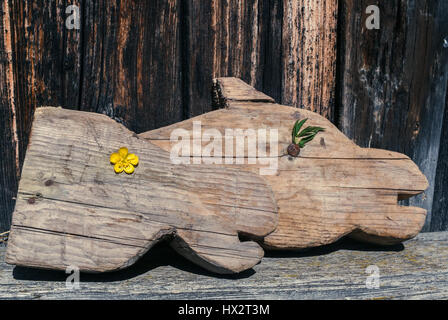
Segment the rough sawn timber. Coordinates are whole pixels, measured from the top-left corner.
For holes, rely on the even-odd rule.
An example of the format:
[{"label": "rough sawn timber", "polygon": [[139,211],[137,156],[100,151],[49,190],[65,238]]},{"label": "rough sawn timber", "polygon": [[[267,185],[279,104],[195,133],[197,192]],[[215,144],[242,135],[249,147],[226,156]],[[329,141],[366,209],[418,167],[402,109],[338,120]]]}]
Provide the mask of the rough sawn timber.
[{"label": "rough sawn timber", "polygon": [[[242,85],[240,80],[233,78],[220,78],[215,80],[215,100],[222,102],[223,109],[210,112],[173,125],[141,134],[140,136],[168,151],[173,145],[170,141],[171,132],[176,129],[192,130],[193,122],[200,121],[202,132],[209,129],[217,129],[223,137],[226,129],[278,129],[278,169],[276,174],[262,176],[272,188],[279,210],[279,225],[275,231],[264,238],[263,246],[272,249],[300,249],[328,244],[333,242],[346,235],[369,242],[381,244],[391,244],[398,243],[416,236],[423,226],[427,210],[416,207],[398,206],[397,201],[422,193],[428,186],[428,182],[415,163],[406,155],[390,151],[359,147],[338,130],[331,122],[314,112],[275,104],[263,95],[248,89],[246,84]],[[301,151],[299,158],[288,157],[286,150],[291,141],[291,131],[296,119],[308,118],[307,125],[320,126],[326,129],[321,133]],[[244,164],[228,164],[250,171],[260,173],[259,169],[266,166],[256,159],[252,159],[255,164],[249,164],[250,156],[245,148]],[[271,150],[270,140],[266,137],[266,154],[268,158]],[[210,143],[206,138],[200,142],[204,146]],[[225,155],[223,142],[221,153]]]},{"label": "rough sawn timber", "polygon": [[[22,172],[6,257],[6,263],[24,266],[64,270],[71,265],[87,272],[113,271],[127,267],[132,264],[158,241],[167,238],[179,253],[210,271],[218,273],[233,273],[249,269],[259,262],[263,255],[263,249],[254,241],[240,242],[239,234],[257,239],[271,233],[277,225],[277,209],[271,189],[255,174],[232,168],[198,165],[173,165],[168,153],[151,143],[140,138],[120,124],[104,115],[58,108],[45,107],[36,109],[31,136]],[[116,174],[109,160],[109,155],[123,146],[139,156],[140,162],[133,175]]]}]

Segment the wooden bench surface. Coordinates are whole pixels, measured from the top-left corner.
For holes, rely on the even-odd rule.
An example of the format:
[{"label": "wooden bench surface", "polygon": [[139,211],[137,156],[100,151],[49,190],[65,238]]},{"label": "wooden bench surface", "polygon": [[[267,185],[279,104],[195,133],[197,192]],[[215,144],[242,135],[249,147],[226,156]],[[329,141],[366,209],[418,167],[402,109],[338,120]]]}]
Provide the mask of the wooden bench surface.
[{"label": "wooden bench surface", "polygon": [[[10,266],[4,263],[5,248],[0,246],[0,299],[10,298],[33,299],[448,299],[448,232],[419,234],[415,239],[393,247],[382,248],[355,242],[351,240],[343,240],[331,245],[300,253],[268,252],[262,262],[250,270],[238,275],[228,276],[216,276],[194,265],[177,254],[166,245],[160,244],[154,248],[132,267],[118,272],[102,274],[81,274],[80,290],[68,290],[65,285],[66,273],[59,271],[49,271]],[[380,274],[380,289],[366,289],[367,268],[370,264],[378,266]]]}]

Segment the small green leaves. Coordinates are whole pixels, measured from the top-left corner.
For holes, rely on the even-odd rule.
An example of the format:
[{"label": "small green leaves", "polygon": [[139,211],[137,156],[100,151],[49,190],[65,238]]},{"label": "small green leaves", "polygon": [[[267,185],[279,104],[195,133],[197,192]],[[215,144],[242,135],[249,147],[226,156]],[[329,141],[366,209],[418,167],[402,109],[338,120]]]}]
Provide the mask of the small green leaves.
[{"label": "small green leaves", "polygon": [[295,143],[296,143],[295,140],[299,132],[303,125],[308,119],[306,118],[302,120],[301,121],[297,120],[293,128],[292,135],[292,142]]},{"label": "small green leaves", "polygon": [[[311,126],[306,127],[306,128],[301,131],[299,130],[301,129],[303,125],[308,119],[307,118],[302,120],[301,121],[297,120],[293,128],[292,133],[292,143],[294,144],[298,144],[300,148],[302,148],[309,142],[320,132],[325,131],[325,129],[321,127]],[[301,138],[300,140],[298,139]]]}]

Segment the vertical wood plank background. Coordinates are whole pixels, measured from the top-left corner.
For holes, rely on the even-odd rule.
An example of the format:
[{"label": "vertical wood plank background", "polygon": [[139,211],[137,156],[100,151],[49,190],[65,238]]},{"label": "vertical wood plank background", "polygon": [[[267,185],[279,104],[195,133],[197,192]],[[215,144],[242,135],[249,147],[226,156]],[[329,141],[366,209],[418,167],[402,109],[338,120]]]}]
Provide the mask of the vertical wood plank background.
[{"label": "vertical wood plank background", "polygon": [[[211,95],[211,80],[215,77],[233,76],[241,78],[281,103],[318,112],[337,124],[342,131],[360,145],[395,150],[406,154],[416,161],[428,178],[432,187],[423,196],[411,201],[429,210],[425,231],[448,230],[448,133],[447,82],[448,68],[448,3],[443,0],[217,0],[204,1],[196,0],[0,0],[0,119],[1,123],[0,192],[0,231],[8,230],[20,172],[26,149],[34,108],[44,105],[59,105],[67,108],[104,113],[138,133],[174,123],[212,110]],[[380,7],[380,30],[368,30],[365,26],[367,6],[372,4]],[[80,29],[67,29],[64,24],[68,16],[65,10],[70,4],[80,7]]]},{"label": "vertical wood plank background", "polygon": [[[382,148],[402,152],[411,157],[419,166],[430,182],[430,186],[423,195],[412,198],[410,202],[414,205],[423,207],[429,211],[424,231],[430,230],[433,216],[435,222],[441,216],[447,216],[447,210],[433,210],[434,194],[439,193],[443,187],[439,182],[439,190],[435,190],[436,173],[439,156],[439,147],[444,146],[441,137],[445,106],[446,87],[448,78],[448,49],[444,47],[444,38],[448,39],[448,2],[443,0],[419,1],[398,0],[384,1],[362,0],[349,0],[341,2],[339,23],[341,38],[339,85],[340,109],[339,126],[345,134],[363,147]],[[363,22],[366,18],[365,9],[372,4],[378,5],[382,17],[379,30],[367,30]]]},{"label": "vertical wood plank background", "polygon": [[9,229],[11,214],[14,208],[16,191],[18,186],[18,176],[20,172],[19,147],[18,116],[15,101],[15,85],[14,81],[13,70],[11,29],[8,0],[1,0],[0,5],[0,86],[0,153],[1,151],[0,161],[0,232]]}]

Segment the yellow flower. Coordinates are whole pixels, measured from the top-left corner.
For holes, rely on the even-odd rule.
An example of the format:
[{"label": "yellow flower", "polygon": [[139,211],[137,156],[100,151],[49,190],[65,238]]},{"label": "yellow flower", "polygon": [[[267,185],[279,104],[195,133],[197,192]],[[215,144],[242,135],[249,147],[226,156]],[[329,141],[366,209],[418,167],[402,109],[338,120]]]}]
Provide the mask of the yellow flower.
[{"label": "yellow flower", "polygon": [[139,159],[137,155],[128,153],[128,149],[125,147],[121,147],[116,153],[112,153],[110,157],[110,162],[115,165],[114,166],[114,170],[116,173],[120,173],[124,171],[128,174],[132,174],[134,171],[134,167],[138,165]]}]

